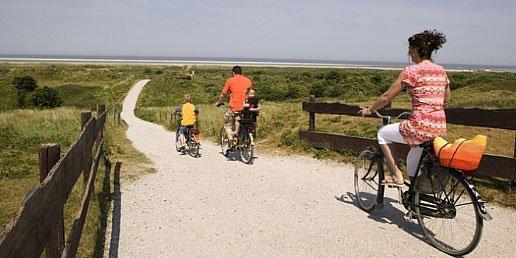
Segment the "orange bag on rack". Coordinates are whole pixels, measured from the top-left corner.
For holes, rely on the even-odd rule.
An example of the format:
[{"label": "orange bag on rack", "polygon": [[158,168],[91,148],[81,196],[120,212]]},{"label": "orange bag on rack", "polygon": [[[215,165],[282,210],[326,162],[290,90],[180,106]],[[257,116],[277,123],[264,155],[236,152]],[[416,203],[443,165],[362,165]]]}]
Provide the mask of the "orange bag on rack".
[{"label": "orange bag on rack", "polygon": [[435,154],[439,159],[442,166],[448,167],[460,170],[471,171],[477,169],[481,160],[483,154],[486,148],[487,137],[483,135],[478,135],[469,141],[463,138],[458,139],[454,142],[452,144],[440,137],[434,139],[433,143]]}]

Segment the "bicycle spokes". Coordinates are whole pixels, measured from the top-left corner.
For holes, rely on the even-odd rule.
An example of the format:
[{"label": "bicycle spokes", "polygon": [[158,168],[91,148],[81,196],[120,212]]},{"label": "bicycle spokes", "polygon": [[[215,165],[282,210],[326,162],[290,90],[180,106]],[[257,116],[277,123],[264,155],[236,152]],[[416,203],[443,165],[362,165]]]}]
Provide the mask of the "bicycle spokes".
[{"label": "bicycle spokes", "polygon": [[429,193],[415,192],[413,209],[418,217],[419,224],[428,240],[436,247],[444,252],[453,255],[463,255],[472,251],[478,243],[482,228],[482,220],[478,213],[476,197],[470,187],[468,182],[464,180],[458,172],[451,171],[442,190]]}]

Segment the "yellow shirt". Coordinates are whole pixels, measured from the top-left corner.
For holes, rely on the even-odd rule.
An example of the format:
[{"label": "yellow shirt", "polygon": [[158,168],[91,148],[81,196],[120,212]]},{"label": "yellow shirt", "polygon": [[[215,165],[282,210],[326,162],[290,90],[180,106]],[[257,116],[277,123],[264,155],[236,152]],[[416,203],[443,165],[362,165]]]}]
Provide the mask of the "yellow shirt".
[{"label": "yellow shirt", "polygon": [[196,120],[196,115],[195,111],[196,107],[193,104],[189,103],[185,103],[182,107],[181,109],[182,117],[181,125],[184,126],[190,126],[195,124]]}]

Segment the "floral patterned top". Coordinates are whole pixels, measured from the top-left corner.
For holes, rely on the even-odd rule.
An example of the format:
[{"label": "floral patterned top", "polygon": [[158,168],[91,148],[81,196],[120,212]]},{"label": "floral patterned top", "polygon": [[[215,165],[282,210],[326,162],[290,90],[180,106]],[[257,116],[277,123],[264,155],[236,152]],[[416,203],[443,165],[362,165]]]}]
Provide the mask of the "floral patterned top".
[{"label": "floral patterned top", "polygon": [[444,110],[444,99],[447,86],[450,82],[444,69],[442,66],[429,62],[425,62],[406,67],[402,72],[402,81],[406,86],[409,93],[412,99],[412,110],[410,118],[400,123],[399,131],[408,145],[417,145],[429,141],[438,136],[446,136],[446,118]]}]

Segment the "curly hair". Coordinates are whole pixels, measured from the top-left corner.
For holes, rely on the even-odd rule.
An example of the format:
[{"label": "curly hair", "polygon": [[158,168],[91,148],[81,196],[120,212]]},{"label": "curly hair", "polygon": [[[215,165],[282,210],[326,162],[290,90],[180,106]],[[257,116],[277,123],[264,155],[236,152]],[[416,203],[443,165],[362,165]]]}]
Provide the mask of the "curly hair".
[{"label": "curly hair", "polygon": [[415,34],[408,38],[409,47],[417,51],[421,58],[431,59],[431,54],[441,48],[446,41],[446,36],[442,33],[435,30],[426,30],[422,32]]}]

